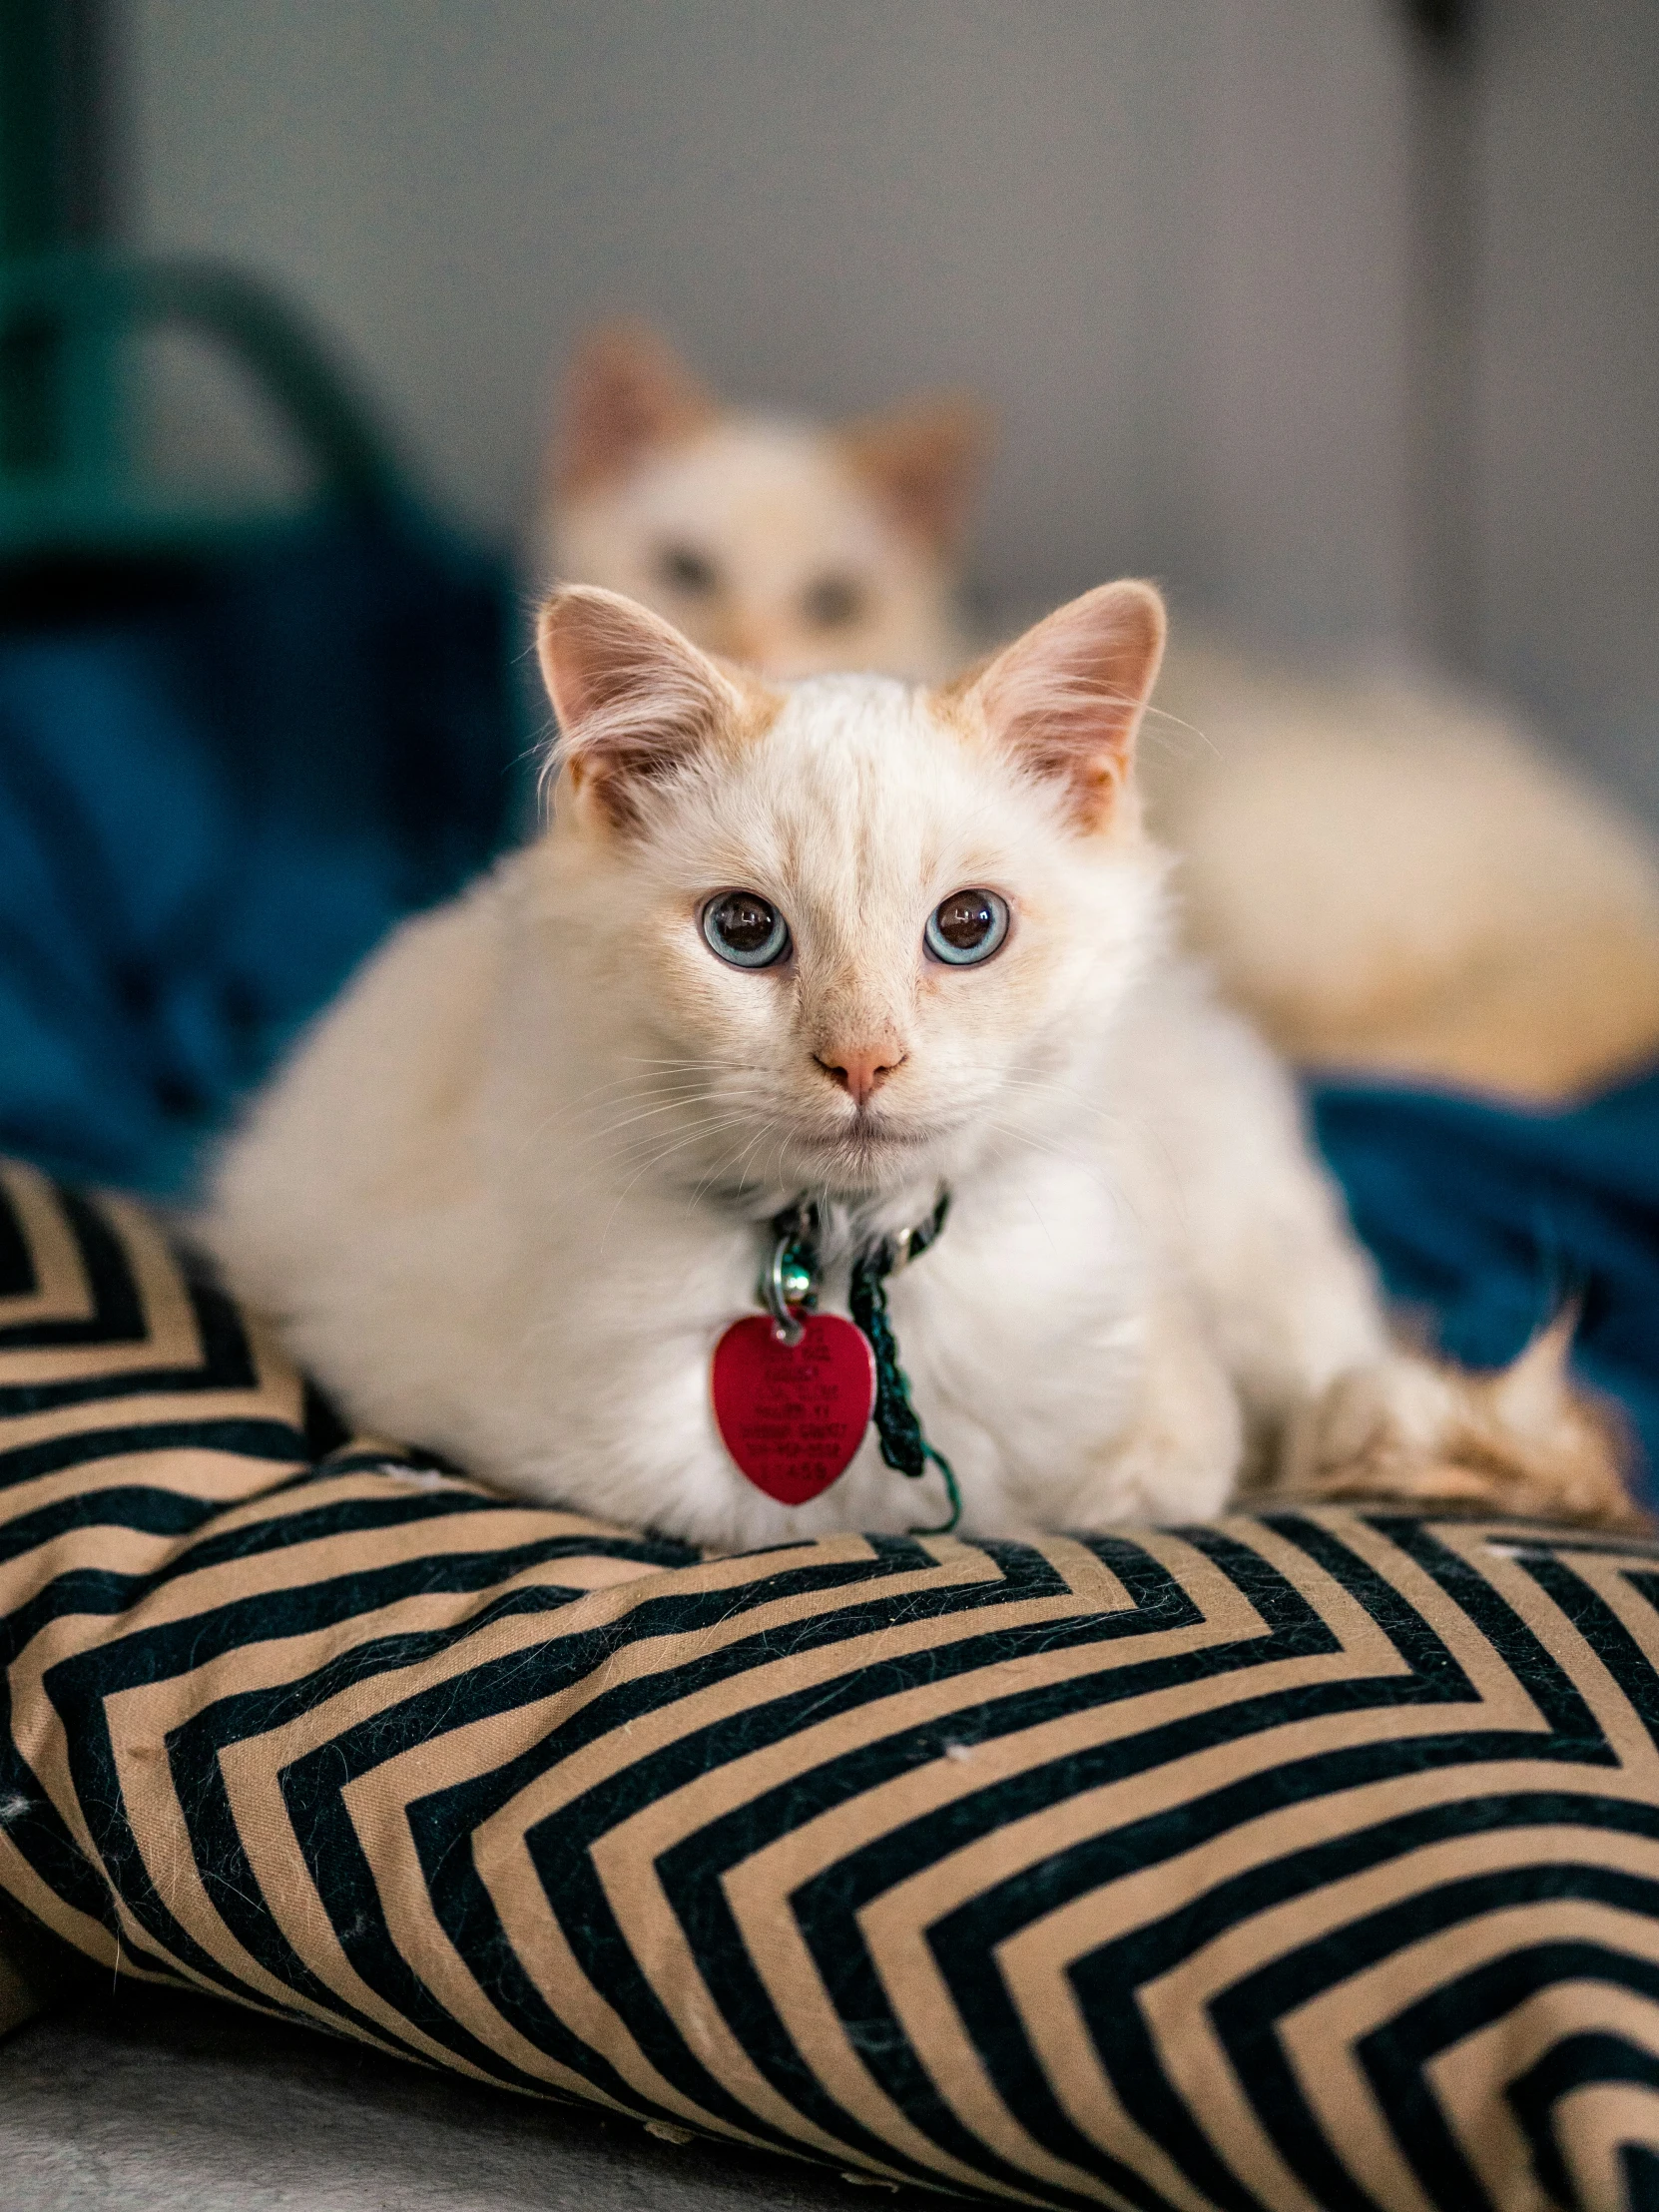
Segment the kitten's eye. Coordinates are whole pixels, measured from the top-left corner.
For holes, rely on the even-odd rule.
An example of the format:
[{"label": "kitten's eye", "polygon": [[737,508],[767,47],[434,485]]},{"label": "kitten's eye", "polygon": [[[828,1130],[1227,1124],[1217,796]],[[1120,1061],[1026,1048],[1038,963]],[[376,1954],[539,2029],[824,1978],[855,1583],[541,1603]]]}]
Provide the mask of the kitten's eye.
[{"label": "kitten's eye", "polygon": [[709,596],[719,587],[719,572],[714,562],[694,548],[683,544],[665,547],[659,558],[659,570],[663,580],[680,592],[693,596]]},{"label": "kitten's eye", "polygon": [[724,961],[745,968],[765,968],[778,962],[790,949],[791,940],[787,922],[770,901],[753,891],[739,890],[720,893],[705,905],[702,915],[703,933],[712,950]]},{"label": "kitten's eye", "polygon": [[818,627],[828,629],[845,627],[859,617],[864,609],[864,594],[857,582],[850,577],[830,574],[818,579],[807,589],[802,602],[804,612],[809,622]]},{"label": "kitten's eye", "polygon": [[948,965],[968,965],[986,961],[1000,948],[1007,934],[1009,914],[1006,902],[995,892],[977,888],[957,890],[940,903],[927,920],[923,934],[927,953]]}]

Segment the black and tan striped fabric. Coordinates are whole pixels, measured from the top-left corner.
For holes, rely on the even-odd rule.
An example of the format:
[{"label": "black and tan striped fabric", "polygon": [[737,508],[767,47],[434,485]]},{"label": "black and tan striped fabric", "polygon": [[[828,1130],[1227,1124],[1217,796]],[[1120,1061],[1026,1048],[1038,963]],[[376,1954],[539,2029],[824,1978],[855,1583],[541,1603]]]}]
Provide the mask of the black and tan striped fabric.
[{"label": "black and tan striped fabric", "polygon": [[182,1272],[136,1210],[68,1195],[17,1169],[0,1212],[0,1593],[6,1696],[0,1740],[0,1885],[14,1928],[50,1933],[105,1968],[218,1991],[463,2074],[812,2156],[851,2171],[1039,2206],[1306,2207],[1659,2206],[1659,1554],[1634,1543],[1387,1513],[1293,1510],[1037,1545],[849,1537],[725,1558],[495,1498],[413,1455],[339,1438],[258,1327]]}]

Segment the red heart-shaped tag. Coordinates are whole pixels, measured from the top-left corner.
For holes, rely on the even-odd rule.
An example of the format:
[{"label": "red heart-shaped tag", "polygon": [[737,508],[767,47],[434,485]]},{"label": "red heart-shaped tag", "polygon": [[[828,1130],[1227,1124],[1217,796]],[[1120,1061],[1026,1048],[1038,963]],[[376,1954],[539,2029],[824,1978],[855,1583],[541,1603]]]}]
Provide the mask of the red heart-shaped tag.
[{"label": "red heart-shaped tag", "polygon": [[833,1483],[853,1457],[868,1425],[874,1403],[875,1370],[870,1345],[854,1324],[835,1316],[805,1315],[803,1339],[793,1348],[778,1339],[770,1316],[753,1315],[728,1327],[715,1349],[711,1381],[714,1411],[725,1445],[746,1477],[768,1495],[788,1505],[804,1504]]}]

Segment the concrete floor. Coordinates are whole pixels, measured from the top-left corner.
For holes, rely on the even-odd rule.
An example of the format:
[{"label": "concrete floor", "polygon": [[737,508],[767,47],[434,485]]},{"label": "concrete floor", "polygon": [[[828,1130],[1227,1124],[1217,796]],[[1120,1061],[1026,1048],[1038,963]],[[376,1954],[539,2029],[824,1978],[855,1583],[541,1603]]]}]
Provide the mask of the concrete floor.
[{"label": "concrete floor", "polygon": [[845,2181],[835,2174],[698,2139],[678,2146],[652,2138],[636,2123],[481,2089],[227,2006],[189,1997],[126,1991],[85,1997],[72,2009],[33,2020],[0,2045],[0,2203],[6,2212],[877,2212],[963,2201]]}]

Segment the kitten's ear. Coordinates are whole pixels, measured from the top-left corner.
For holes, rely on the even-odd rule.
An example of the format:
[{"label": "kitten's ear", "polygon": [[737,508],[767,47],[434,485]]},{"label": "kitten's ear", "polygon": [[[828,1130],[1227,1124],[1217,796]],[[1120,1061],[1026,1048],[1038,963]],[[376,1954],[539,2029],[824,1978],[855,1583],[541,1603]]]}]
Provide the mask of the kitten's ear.
[{"label": "kitten's ear", "polygon": [[555,494],[566,498],[622,474],[651,450],[707,426],[720,414],[716,402],[662,337],[644,324],[617,321],[595,328],[578,346],[566,374],[559,419],[551,451],[551,476]]},{"label": "kitten's ear", "polygon": [[556,592],[543,607],[537,625],[537,648],[543,678],[560,730],[560,758],[578,792],[591,797],[612,828],[628,831],[640,826],[644,799],[743,717],[753,703],[720,669],[664,620],[621,595],[591,587],[567,587]]},{"label": "kitten's ear", "polygon": [[917,399],[889,412],[848,425],[838,434],[854,469],[869,483],[901,526],[936,553],[952,553],[959,545],[991,440],[991,422],[986,410],[962,394],[943,394]]},{"label": "kitten's ear", "polygon": [[1127,580],[1096,588],[1059,609],[1005,649],[973,681],[964,698],[978,707],[990,736],[1034,776],[1062,786],[1071,816],[1080,829],[1093,830],[1110,822],[1129,784],[1136,735],[1161,662],[1166,634],[1166,614],[1160,594],[1148,583]]}]

